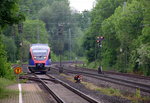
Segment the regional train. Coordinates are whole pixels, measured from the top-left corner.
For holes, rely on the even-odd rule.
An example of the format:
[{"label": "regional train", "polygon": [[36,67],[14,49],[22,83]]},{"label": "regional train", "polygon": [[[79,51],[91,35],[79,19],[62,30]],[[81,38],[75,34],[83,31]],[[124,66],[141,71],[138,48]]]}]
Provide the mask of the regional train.
[{"label": "regional train", "polygon": [[51,60],[51,55],[50,46],[49,48],[48,44],[31,44],[30,46],[29,55],[29,59],[28,68],[30,72],[31,70],[31,73],[38,72],[44,73],[44,74],[48,71],[50,70]]}]

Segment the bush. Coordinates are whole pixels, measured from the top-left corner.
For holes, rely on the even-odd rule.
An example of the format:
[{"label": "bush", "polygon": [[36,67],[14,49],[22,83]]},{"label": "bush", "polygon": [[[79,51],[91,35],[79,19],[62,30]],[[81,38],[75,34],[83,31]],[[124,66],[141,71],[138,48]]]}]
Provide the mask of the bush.
[{"label": "bush", "polygon": [[4,49],[4,46],[1,41],[1,37],[0,39],[0,77],[4,77],[10,79],[14,79],[13,72],[13,70],[11,68],[10,63],[7,63],[7,57],[6,53]]}]

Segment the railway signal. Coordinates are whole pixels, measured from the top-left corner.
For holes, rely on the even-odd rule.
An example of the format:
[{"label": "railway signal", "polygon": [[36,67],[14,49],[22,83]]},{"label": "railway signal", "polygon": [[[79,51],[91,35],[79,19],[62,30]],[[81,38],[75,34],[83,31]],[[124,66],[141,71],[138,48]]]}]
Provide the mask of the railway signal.
[{"label": "railway signal", "polygon": [[[96,41],[98,43],[98,47],[100,47],[101,48],[100,56],[102,51],[102,42],[104,40],[104,36],[99,36],[97,37]],[[98,72],[99,74],[104,74],[102,73],[102,67],[100,62],[100,66],[98,67]],[[96,52],[95,52],[96,53]],[[96,54],[95,54],[96,55]]]},{"label": "railway signal", "polygon": [[61,38],[63,34],[64,29],[63,31],[64,25],[62,24],[58,24],[58,33],[59,37],[58,35],[59,39],[58,38],[60,46],[59,48],[59,52],[60,60],[60,65],[59,72],[62,73],[63,72],[63,68],[61,64],[61,55],[63,47],[63,43],[62,45],[63,40],[61,43]]},{"label": "railway signal", "polygon": [[62,35],[63,33],[63,25],[59,24],[58,27],[58,35]]},{"label": "railway signal", "polygon": [[96,40],[97,44],[98,42],[99,47],[102,47],[102,43],[101,43],[103,39],[104,41],[104,36],[98,36]]},{"label": "railway signal", "polygon": [[98,36],[97,39],[98,42],[102,42],[100,41],[104,40],[104,36]]}]

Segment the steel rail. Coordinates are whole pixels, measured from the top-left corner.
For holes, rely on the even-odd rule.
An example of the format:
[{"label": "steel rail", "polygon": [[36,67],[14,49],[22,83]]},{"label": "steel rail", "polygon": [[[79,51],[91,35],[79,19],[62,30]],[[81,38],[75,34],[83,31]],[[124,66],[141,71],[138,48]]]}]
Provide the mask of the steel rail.
[{"label": "steel rail", "polygon": [[43,80],[56,82],[60,84],[68,89],[81,97],[91,103],[99,103],[99,101],[98,101],[93,98],[89,96],[74,88],[62,81],[58,79],[57,79],[51,75],[46,74],[47,77],[48,75],[49,79],[44,78],[40,78],[34,74],[35,77],[22,77],[19,79],[27,79],[39,82],[44,86],[51,95],[55,98],[58,103],[66,103],[64,101],[51,90],[49,88]]},{"label": "steel rail", "polygon": [[[97,74],[82,72],[75,72],[77,73],[81,73],[88,76],[98,79],[99,79],[110,82],[117,84],[118,84],[130,87],[140,89],[141,91],[150,93],[150,85],[140,83],[134,82],[127,80],[116,78],[106,76]],[[71,70],[72,74],[74,71],[75,74],[74,70],[73,72]],[[131,84],[128,84],[129,83]]]},{"label": "steel rail", "polygon": [[[92,73],[86,72],[81,71],[83,72],[79,71],[76,71],[78,72],[91,75],[98,76],[99,78],[99,76],[112,79],[120,81],[127,82],[133,84],[134,84],[145,87],[150,88],[150,85],[148,84],[141,83],[135,82],[129,80],[119,79],[121,78],[112,77],[105,75]],[[64,68],[64,70],[68,70],[69,69]],[[69,70],[75,72],[74,71],[76,70]]]},{"label": "steel rail", "polygon": [[59,79],[57,79],[51,75],[46,74],[48,75],[47,76],[51,78],[55,78],[56,80],[57,81],[62,85],[73,92],[80,96],[91,103],[99,103],[99,101],[98,101],[93,98],[78,90],[64,82]]},{"label": "steel rail", "polygon": [[[58,103],[65,103],[63,100],[52,91],[43,80],[44,79],[42,79],[35,75],[37,79],[34,78],[36,80],[40,82],[47,90],[54,98]],[[28,78],[30,79],[32,78]],[[33,81],[33,77],[32,79]],[[48,79],[47,78],[47,80],[48,80]],[[49,78],[49,80],[50,80],[50,79]]]},{"label": "steel rail", "polygon": [[103,73],[112,74],[118,75],[131,77],[136,78],[143,79],[150,80],[150,79],[149,75],[148,77],[140,75],[132,74],[122,73],[109,71],[104,71],[105,72]]},{"label": "steel rail", "polygon": [[[133,74],[123,73],[110,71],[103,71],[103,73],[109,74],[113,74],[122,76],[126,76],[136,78],[143,79],[150,80],[150,76],[145,76]],[[93,71],[93,69],[86,68],[80,67],[77,66],[77,67],[70,66],[70,67],[75,68],[80,68],[78,69],[82,68],[80,69],[85,69]]]},{"label": "steel rail", "polygon": [[[143,79],[150,80],[150,76],[145,76],[133,74],[122,73],[110,71],[102,71],[105,73],[109,74],[113,74],[118,75],[131,77],[136,78]],[[62,64],[84,64],[84,62],[80,61],[69,61],[71,62],[67,61],[63,61],[65,62],[62,62]],[[69,67],[76,68],[81,68],[81,67],[76,66],[76,67],[71,66]],[[17,64],[13,64],[12,67],[13,68],[17,66]],[[87,68],[83,68],[83,66],[82,69],[87,69],[92,71],[94,70]],[[54,62],[51,64],[57,64],[60,62]],[[27,64],[22,64],[22,66],[27,66]]]},{"label": "steel rail", "polygon": [[[78,73],[89,76],[90,77],[103,80],[104,81],[105,81],[117,84],[126,86],[131,87],[137,89],[139,89],[144,92],[150,93],[150,85],[141,83],[134,82],[129,80],[126,80],[118,78],[110,77],[105,75],[97,74],[86,72],[81,71],[69,70],[65,68],[64,69],[65,71],[69,73],[73,73],[78,74]],[[57,68],[52,68],[55,69]]]}]

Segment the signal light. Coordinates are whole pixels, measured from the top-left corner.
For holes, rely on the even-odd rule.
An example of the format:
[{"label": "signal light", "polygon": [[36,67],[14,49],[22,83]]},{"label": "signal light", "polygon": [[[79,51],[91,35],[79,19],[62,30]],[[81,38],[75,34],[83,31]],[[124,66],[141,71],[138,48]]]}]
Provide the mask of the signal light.
[{"label": "signal light", "polygon": [[101,41],[97,40],[95,41],[98,43]]},{"label": "signal light", "polygon": [[102,47],[102,45],[103,44],[99,43],[99,47]]},{"label": "signal light", "polygon": [[102,36],[99,38],[102,40],[105,38]]},{"label": "signal light", "polygon": [[58,34],[61,35],[63,34],[63,25],[58,25]]},{"label": "signal light", "polygon": [[99,43],[104,39],[104,36],[98,36],[96,42]]},{"label": "signal light", "polygon": [[98,36],[96,42],[97,42],[99,47],[101,48],[102,46],[102,40],[104,40],[104,36]]}]

